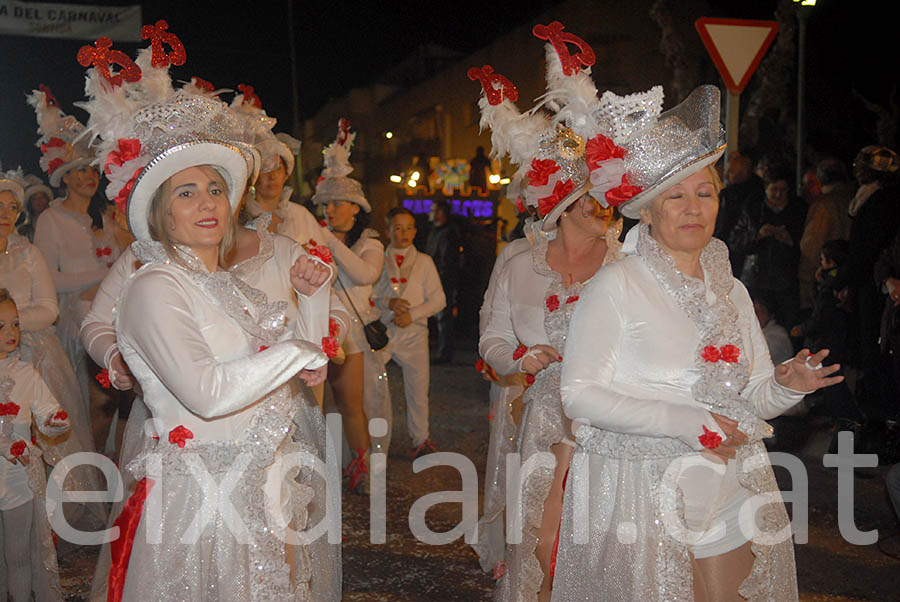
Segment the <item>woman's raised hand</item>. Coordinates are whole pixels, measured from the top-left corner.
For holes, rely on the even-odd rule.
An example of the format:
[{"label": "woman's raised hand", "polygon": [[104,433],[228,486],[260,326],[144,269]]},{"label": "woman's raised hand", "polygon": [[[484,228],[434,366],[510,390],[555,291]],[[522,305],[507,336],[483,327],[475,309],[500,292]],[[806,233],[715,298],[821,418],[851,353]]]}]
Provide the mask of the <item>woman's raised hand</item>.
[{"label": "woman's raised hand", "polygon": [[842,382],[844,378],[843,376],[830,376],[840,369],[840,364],[833,364],[824,368],[820,363],[829,355],[829,350],[824,349],[815,354],[810,354],[809,349],[802,349],[797,355],[788,362],[775,366],[775,379],[778,384],[793,390],[801,392],[810,392]]},{"label": "woman's raised hand", "polygon": [[538,344],[531,347],[522,359],[521,366],[522,371],[532,375],[534,375],[546,368],[552,363],[562,360],[562,356],[551,346],[542,344]]},{"label": "woman's raised hand", "polygon": [[290,271],[290,277],[292,285],[297,292],[306,296],[309,296],[316,292],[321,285],[327,281],[330,275],[330,269],[322,263],[302,253],[292,267]]}]

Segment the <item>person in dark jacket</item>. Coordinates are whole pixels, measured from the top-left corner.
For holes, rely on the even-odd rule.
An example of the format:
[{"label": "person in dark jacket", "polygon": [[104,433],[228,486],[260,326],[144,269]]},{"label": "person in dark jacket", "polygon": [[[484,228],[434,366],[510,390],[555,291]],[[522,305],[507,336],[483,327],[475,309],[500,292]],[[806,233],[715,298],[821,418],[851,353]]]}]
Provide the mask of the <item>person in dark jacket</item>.
[{"label": "person in dark jacket", "polygon": [[850,205],[851,223],[849,257],[831,284],[835,292],[847,289],[852,311],[852,327],[857,337],[855,352],[850,357],[862,371],[862,378],[857,387],[857,397],[861,408],[870,421],[882,421],[889,416],[889,408],[896,404],[896,392],[890,382],[889,373],[879,346],[881,317],[884,299],[874,277],[875,264],[883,250],[889,246],[900,226],[900,194],[896,182],[900,159],[892,150],[884,147],[869,146],[861,149],[854,162],[854,174],[860,186]]},{"label": "person in dark jacket", "polygon": [[739,153],[733,153],[729,158],[727,170],[725,174],[725,186],[719,194],[719,208],[714,235],[728,245],[733,274],[739,275],[744,264],[747,244],[755,240],[756,231],[748,241],[746,237],[742,238],[736,230],[741,215],[748,207],[761,205],[765,198],[765,185],[762,179],[752,172],[752,162],[750,158]]},{"label": "person in dark jacket", "polygon": [[432,361],[433,364],[451,362],[453,353],[453,331],[455,314],[458,310],[457,299],[459,284],[461,256],[460,247],[460,236],[456,225],[452,222],[449,205],[443,201],[437,201],[432,206],[430,218],[433,226],[426,240],[425,251],[433,259],[442,283],[446,299],[446,307],[435,316],[437,331],[438,349]]},{"label": "person in dark jacket", "polygon": [[771,167],[768,172],[770,179],[766,183],[766,194],[763,202],[749,205],[743,211],[735,230],[744,234],[746,256],[740,278],[748,288],[754,288],[765,294],[775,302],[772,313],[780,324],[793,324],[799,307],[797,273],[800,254],[799,245],[805,220],[806,208],[802,202],[793,197],[791,175],[788,167]]}]

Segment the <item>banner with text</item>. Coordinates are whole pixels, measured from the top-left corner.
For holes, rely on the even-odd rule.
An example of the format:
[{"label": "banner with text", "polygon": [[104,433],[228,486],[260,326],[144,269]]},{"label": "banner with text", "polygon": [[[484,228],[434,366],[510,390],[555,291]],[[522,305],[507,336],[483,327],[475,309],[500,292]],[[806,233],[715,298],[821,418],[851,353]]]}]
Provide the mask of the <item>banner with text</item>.
[{"label": "banner with text", "polygon": [[119,6],[106,6],[0,0],[0,34],[27,36],[92,40],[104,35],[115,41],[136,42],[141,40],[140,33],[142,22],[141,5]]}]

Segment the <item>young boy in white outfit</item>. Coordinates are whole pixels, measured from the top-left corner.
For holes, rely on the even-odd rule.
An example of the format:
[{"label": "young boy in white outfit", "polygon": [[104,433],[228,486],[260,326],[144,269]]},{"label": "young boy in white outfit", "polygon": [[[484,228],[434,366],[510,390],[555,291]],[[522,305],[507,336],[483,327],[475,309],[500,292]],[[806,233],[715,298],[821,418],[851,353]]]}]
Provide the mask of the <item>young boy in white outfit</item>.
[{"label": "young boy in white outfit", "polygon": [[408,429],[413,443],[412,458],[436,451],[437,447],[429,438],[429,404],[428,391],[430,379],[429,349],[427,319],[445,308],[446,300],[438,273],[431,257],[418,251],[412,244],[416,234],[415,218],[409,210],[398,206],[388,213],[390,244],[386,250],[385,266],[381,276],[373,291],[375,303],[382,313],[381,319],[388,327],[389,343],[381,352],[384,364],[393,359],[402,369],[407,407]]}]

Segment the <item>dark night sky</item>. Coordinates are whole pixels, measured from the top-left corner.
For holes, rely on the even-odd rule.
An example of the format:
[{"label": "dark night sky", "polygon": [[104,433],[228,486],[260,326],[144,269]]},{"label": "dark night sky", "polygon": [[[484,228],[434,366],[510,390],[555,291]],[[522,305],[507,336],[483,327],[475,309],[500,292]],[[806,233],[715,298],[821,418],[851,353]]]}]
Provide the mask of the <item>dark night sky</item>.
[{"label": "dark night sky", "polygon": [[[338,96],[351,87],[366,85],[424,43],[436,43],[466,53],[482,48],[508,29],[532,22],[537,15],[559,4],[558,0],[533,0],[511,3],[464,0],[456,2],[370,2],[313,0],[294,2],[301,112],[307,118],[332,96]],[[279,129],[291,129],[290,68],[286,0],[235,3],[182,0],[143,1],[143,22],[165,18],[184,43],[188,54],[187,64],[172,71],[177,79],[187,80],[195,74],[220,87],[236,88],[238,83],[253,84],[269,114],[279,118]],[[897,80],[895,35],[892,20],[854,9],[873,5],[834,0],[820,0],[810,21],[809,102],[825,106],[836,91],[856,87],[873,99],[886,103],[891,84]],[[0,78],[5,92],[0,98],[0,159],[6,167],[19,163],[36,170],[35,124],[32,110],[24,102],[24,95],[40,83],[49,84],[64,107],[84,120],[84,113],[72,107],[72,102],[82,97],[84,69],[75,61],[75,53],[86,41],[0,36]],[[775,0],[747,1],[712,1],[709,16],[771,18]],[[115,44],[133,56],[140,44]],[[596,4],[601,19],[604,0],[584,0]],[[840,114],[825,112],[825,121]],[[657,28],[648,16],[646,26]],[[125,0],[107,4],[130,4]],[[567,24],[575,32],[578,24]]]}]

